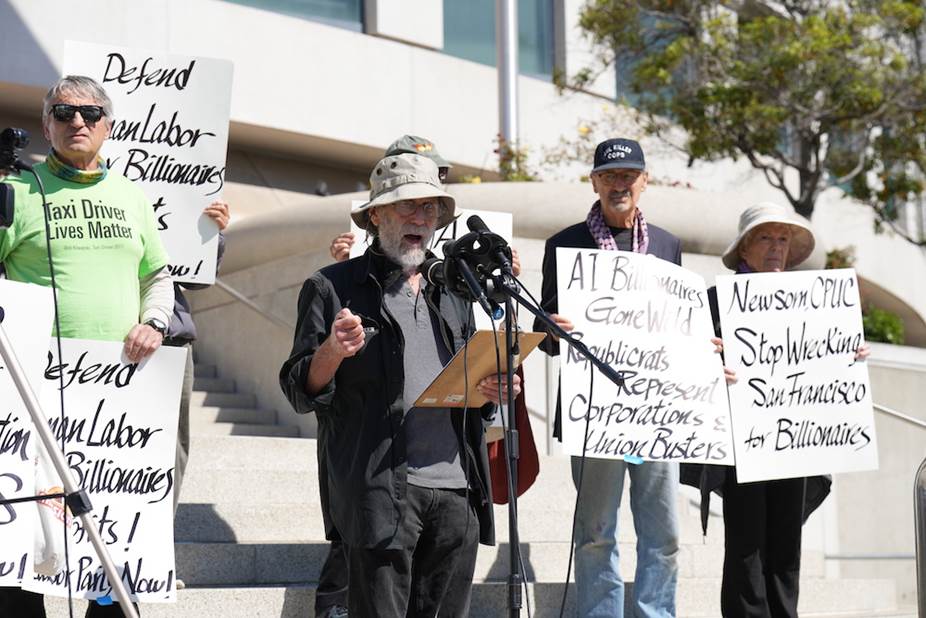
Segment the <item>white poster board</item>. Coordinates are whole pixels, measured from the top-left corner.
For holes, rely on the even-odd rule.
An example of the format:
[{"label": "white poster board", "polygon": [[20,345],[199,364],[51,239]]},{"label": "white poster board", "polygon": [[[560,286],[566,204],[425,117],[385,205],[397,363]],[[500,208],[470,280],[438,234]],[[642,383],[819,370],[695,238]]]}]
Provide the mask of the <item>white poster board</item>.
[{"label": "white poster board", "polygon": [[[52,331],[53,309],[51,290],[45,287],[0,279],[0,322],[24,373],[36,393],[41,386],[49,335]],[[35,496],[35,458],[39,435],[34,431],[30,416],[4,362],[0,359],[0,456],[0,500]],[[37,505],[33,502],[0,506],[0,586],[19,586],[23,578],[32,573],[34,528],[37,524]]]},{"label": "white poster board", "polygon": [[[59,440],[66,435],[66,459],[75,482],[89,493],[93,507],[92,516],[132,599],[144,602],[172,602],[176,599],[174,558],[173,503],[175,451],[181,386],[187,351],[183,348],[163,347],[140,364],[129,364],[122,353],[122,343],[69,339],[62,340],[64,363],[59,362],[53,346],[53,358],[47,367],[41,400],[53,432]],[[90,599],[113,594],[101,564],[79,520],[73,519],[70,526],[70,577],[74,596]],[[36,575],[22,587],[43,594],[67,596],[67,573],[63,571],[53,578]],[[65,420],[60,419],[59,378],[63,373]]]},{"label": "white poster board", "polygon": [[[733,465],[733,450],[729,426],[729,411],[721,359],[710,340],[713,334],[704,280],[698,275],[657,257],[629,252],[557,248],[558,312],[573,321],[575,331],[593,354],[623,374],[625,382],[620,388],[595,369],[594,389],[589,413],[590,363],[561,340],[560,345],[563,448],[567,454],[582,455],[584,443],[588,457],[626,460],[635,464],[644,461],[680,461]],[[587,416],[589,420],[587,441],[585,437]]]},{"label": "white poster board", "polygon": [[225,179],[225,164],[228,136],[233,66],[230,61],[71,41],[65,43],[64,73],[90,76],[100,82],[113,102],[115,120],[110,137],[101,150],[112,172],[122,174],[139,185],[151,201],[161,236],[170,259],[170,271],[175,280],[182,282],[214,283],[219,228],[202,210],[213,201],[220,199]]},{"label": "white poster board", "polygon": [[736,450],[737,479],[742,482],[874,469],[879,465],[867,363],[854,361],[857,348],[864,343],[858,285],[853,269],[719,276],[716,283],[727,366],[736,371],[738,382],[729,388]]}]

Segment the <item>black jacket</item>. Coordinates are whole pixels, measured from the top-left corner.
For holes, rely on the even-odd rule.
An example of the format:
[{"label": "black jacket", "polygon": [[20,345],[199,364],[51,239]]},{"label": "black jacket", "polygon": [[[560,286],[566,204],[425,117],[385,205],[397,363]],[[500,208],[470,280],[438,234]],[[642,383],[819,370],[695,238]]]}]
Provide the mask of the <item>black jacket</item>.
[{"label": "black jacket", "polygon": [[[370,249],[363,256],[323,268],[304,283],[298,302],[298,317],[291,356],[280,370],[281,387],[297,413],[315,412],[318,417],[318,432],[320,491],[328,539],[338,533],[349,546],[395,549],[395,537],[406,506],[407,467],[403,399],[404,374],[403,357],[404,338],[400,328],[383,303],[383,292],[402,275],[399,266]],[[459,439],[461,459],[467,469],[480,526],[480,542],[494,544],[493,514],[483,420],[494,412],[493,404],[478,408],[451,411],[453,426]],[[335,316],[344,306],[360,317],[367,331],[365,348],[342,362],[332,381],[312,397],[304,391],[313,355],[329,334]],[[430,286],[424,289],[430,308],[439,312],[442,332],[449,350],[457,351],[472,334],[464,324],[471,324],[472,305]]]},{"label": "black jacket", "polygon": [[[556,248],[598,249],[598,245],[593,238],[586,222],[583,221],[562,230],[546,241],[542,269],[541,308],[548,313],[558,313]],[[647,253],[681,266],[681,243],[678,238],[657,226],[648,223],[649,241]],[[539,347],[552,356],[559,355],[559,342],[550,337],[546,337]],[[561,425],[560,394],[558,390],[554,424],[554,437],[561,438]],[[539,332],[547,332],[546,326],[538,320],[534,321],[533,330]]]}]

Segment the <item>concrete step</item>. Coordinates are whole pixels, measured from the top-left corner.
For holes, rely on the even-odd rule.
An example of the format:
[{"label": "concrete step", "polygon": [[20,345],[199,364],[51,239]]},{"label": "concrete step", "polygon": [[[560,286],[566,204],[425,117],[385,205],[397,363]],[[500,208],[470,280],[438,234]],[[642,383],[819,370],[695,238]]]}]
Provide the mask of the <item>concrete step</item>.
[{"label": "concrete step", "polygon": [[194,378],[217,378],[217,367],[213,365],[195,362],[194,365]]},{"label": "concrete step", "polygon": [[316,440],[300,438],[281,438],[238,436],[194,435],[191,439],[190,459],[187,472],[188,478],[201,472],[221,470],[229,471],[250,470],[254,471],[271,470],[300,472],[305,475],[317,476]]},{"label": "concrete step", "polygon": [[263,410],[253,407],[237,407],[221,405],[191,406],[190,413],[190,419],[191,427],[197,427],[201,428],[212,423],[241,423],[261,425],[274,425],[276,421],[276,412]]},{"label": "concrete step", "polygon": [[236,386],[234,379],[213,377],[201,377],[198,374],[194,375],[193,391],[222,392],[235,392]]},{"label": "concrete step", "polygon": [[218,392],[194,390],[191,395],[191,407],[207,407],[212,406],[221,407],[244,408],[252,408],[256,406],[256,397],[252,394],[232,392]]},{"label": "concrete step", "polygon": [[[222,542],[250,542],[321,541],[324,537],[321,507],[317,497],[317,485],[293,473],[287,474],[282,482],[286,489],[265,485],[250,490],[268,498],[271,502],[257,501],[253,492],[236,498],[235,493],[244,479],[255,483],[261,478],[245,472],[246,476],[211,475],[200,482],[192,472],[185,483],[175,522],[175,538],[179,541]],[[566,541],[571,536],[572,510],[545,509],[538,507],[522,506],[519,512],[519,533],[521,541]],[[712,526],[707,537],[702,537],[699,520],[691,517],[680,517],[680,539],[682,544],[723,547],[723,527]],[[497,542],[508,542],[507,506],[495,505],[495,513]],[[619,526],[619,540],[632,544],[635,538],[631,515],[622,508]],[[192,500],[203,496],[221,499],[210,502]]]},{"label": "concrete step", "polygon": [[[313,614],[315,586],[305,583],[282,586],[225,587],[191,587],[178,592],[178,604],[146,604],[141,608],[145,618],[199,618],[216,615],[226,618],[303,618]],[[893,592],[893,586],[882,580],[811,580],[802,583],[800,613],[803,618],[915,618],[915,612],[899,610],[886,603],[885,595]],[[680,579],[677,594],[678,618],[719,618],[719,580],[692,580]],[[474,585],[470,614],[471,618],[482,618],[507,615],[507,589],[504,583],[492,582]],[[537,618],[553,618],[558,617],[564,584],[558,583],[527,584],[522,615],[526,616],[526,604],[530,603],[531,615]],[[46,597],[45,601],[49,618],[64,618],[68,615],[66,599]],[[575,587],[571,584],[566,606],[566,616],[575,616]],[[83,615],[87,602],[77,600],[75,604],[76,615]],[[628,584],[628,600],[632,587]]]},{"label": "concrete step", "polygon": [[297,437],[299,433],[299,428],[295,426],[287,426],[247,423],[208,423],[200,424],[191,422],[191,434],[220,435],[256,436],[271,437]]},{"label": "concrete step", "polygon": [[318,495],[317,480],[313,473],[297,470],[262,470],[258,468],[217,469],[199,468],[191,464],[187,469],[187,474],[183,482],[181,500],[186,503],[209,504],[234,504],[287,503],[294,513],[301,512],[313,505],[318,508]]},{"label": "concrete step", "polygon": [[[176,544],[177,573],[189,586],[280,584],[316,581],[328,549],[327,542],[223,543],[180,542]],[[522,542],[522,559],[528,581],[555,582],[565,580],[569,549],[568,542]],[[685,545],[680,548],[679,565],[679,577],[694,578],[722,572],[723,550],[713,546]],[[492,547],[480,545],[473,581],[504,581],[509,571],[509,545],[503,543]],[[822,578],[824,571],[822,554],[818,552],[804,552],[802,559],[802,575],[807,579]],[[620,543],[621,574],[631,580],[637,564],[633,543]]]}]

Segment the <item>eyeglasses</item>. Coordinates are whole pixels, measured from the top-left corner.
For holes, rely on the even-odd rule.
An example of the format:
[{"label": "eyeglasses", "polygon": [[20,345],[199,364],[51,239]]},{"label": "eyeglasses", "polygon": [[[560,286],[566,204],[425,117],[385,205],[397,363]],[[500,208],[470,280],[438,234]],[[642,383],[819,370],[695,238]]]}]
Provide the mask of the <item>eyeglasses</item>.
[{"label": "eyeglasses", "polygon": [[426,218],[435,218],[443,212],[443,205],[439,202],[431,202],[417,203],[411,200],[403,200],[393,204],[396,213],[403,217],[407,217],[412,215],[420,209]]},{"label": "eyeglasses", "polygon": [[643,173],[636,171],[625,171],[619,173],[609,172],[598,173],[596,176],[600,181],[608,185],[613,185],[619,180],[625,184],[632,184]]},{"label": "eyeglasses", "polygon": [[102,106],[94,105],[83,105],[55,104],[51,106],[51,114],[58,122],[70,122],[74,117],[78,111],[85,123],[94,123],[100,120],[105,114]]}]

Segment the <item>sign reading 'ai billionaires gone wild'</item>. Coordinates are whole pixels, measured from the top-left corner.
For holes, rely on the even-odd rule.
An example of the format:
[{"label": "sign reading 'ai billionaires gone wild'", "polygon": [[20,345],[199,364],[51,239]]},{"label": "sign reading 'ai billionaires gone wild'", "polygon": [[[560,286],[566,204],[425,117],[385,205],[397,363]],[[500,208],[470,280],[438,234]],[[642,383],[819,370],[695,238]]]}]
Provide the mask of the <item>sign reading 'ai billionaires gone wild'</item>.
[{"label": "sign reading 'ai billionaires gone wild'", "polygon": [[563,436],[564,450],[571,455],[582,455],[584,445],[587,456],[641,461],[686,461],[733,465],[733,454],[726,389],[720,355],[714,352],[713,333],[704,281],[700,276],[671,263],[651,256],[619,251],[599,251],[557,248],[558,312],[573,322],[576,333],[596,356],[619,371],[624,377],[623,386],[617,386],[595,370],[593,394],[589,402],[590,364],[564,342],[560,342]]},{"label": "sign reading 'ai billionaires gone wild'", "polygon": [[71,75],[86,75],[100,82],[114,103],[114,122],[110,138],[104,144],[102,151],[111,171],[125,176],[139,185],[150,199],[161,235],[171,261],[169,268],[174,279],[181,282],[212,283],[215,277],[218,230],[214,222],[203,214],[203,209],[221,196],[224,185],[233,67],[229,61],[197,57],[171,55],[160,52],[68,41],[65,46],[64,73]]},{"label": "sign reading 'ai billionaires gone wild'", "polygon": [[727,366],[735,370],[739,381],[729,388],[738,480],[743,482],[872,469],[878,468],[877,447],[867,364],[855,360],[857,349],[864,343],[857,279],[853,269],[721,276],[717,278],[718,299]]},{"label": "sign reading 'ai billionaires gone wild'", "polygon": [[[41,385],[41,378],[50,334],[52,330],[53,308],[51,290],[45,287],[0,279],[0,322],[23,371],[36,393]],[[39,438],[33,427],[30,415],[22,400],[10,374],[10,369],[0,358],[0,499],[11,499],[35,496],[35,456]],[[26,502],[0,506],[0,586],[19,586],[24,577],[31,577],[33,565],[33,528],[38,525],[38,508],[46,508],[33,502]]]},{"label": "sign reading 'ai billionaires gone wild'", "polygon": [[[93,504],[92,519],[132,599],[147,602],[175,601],[175,581],[173,531],[173,501],[175,450],[181,385],[186,356],[184,349],[163,346],[141,364],[129,363],[122,354],[122,342],[63,339],[63,363],[55,352],[48,355],[41,400],[56,438],[65,441],[66,461],[75,483],[87,491]],[[81,521],[74,518],[69,528],[70,568],[52,577],[38,575],[22,584],[25,589],[66,597],[68,578],[75,596],[91,599],[114,594]],[[63,381],[65,410],[63,419],[60,414],[59,389]]]}]

